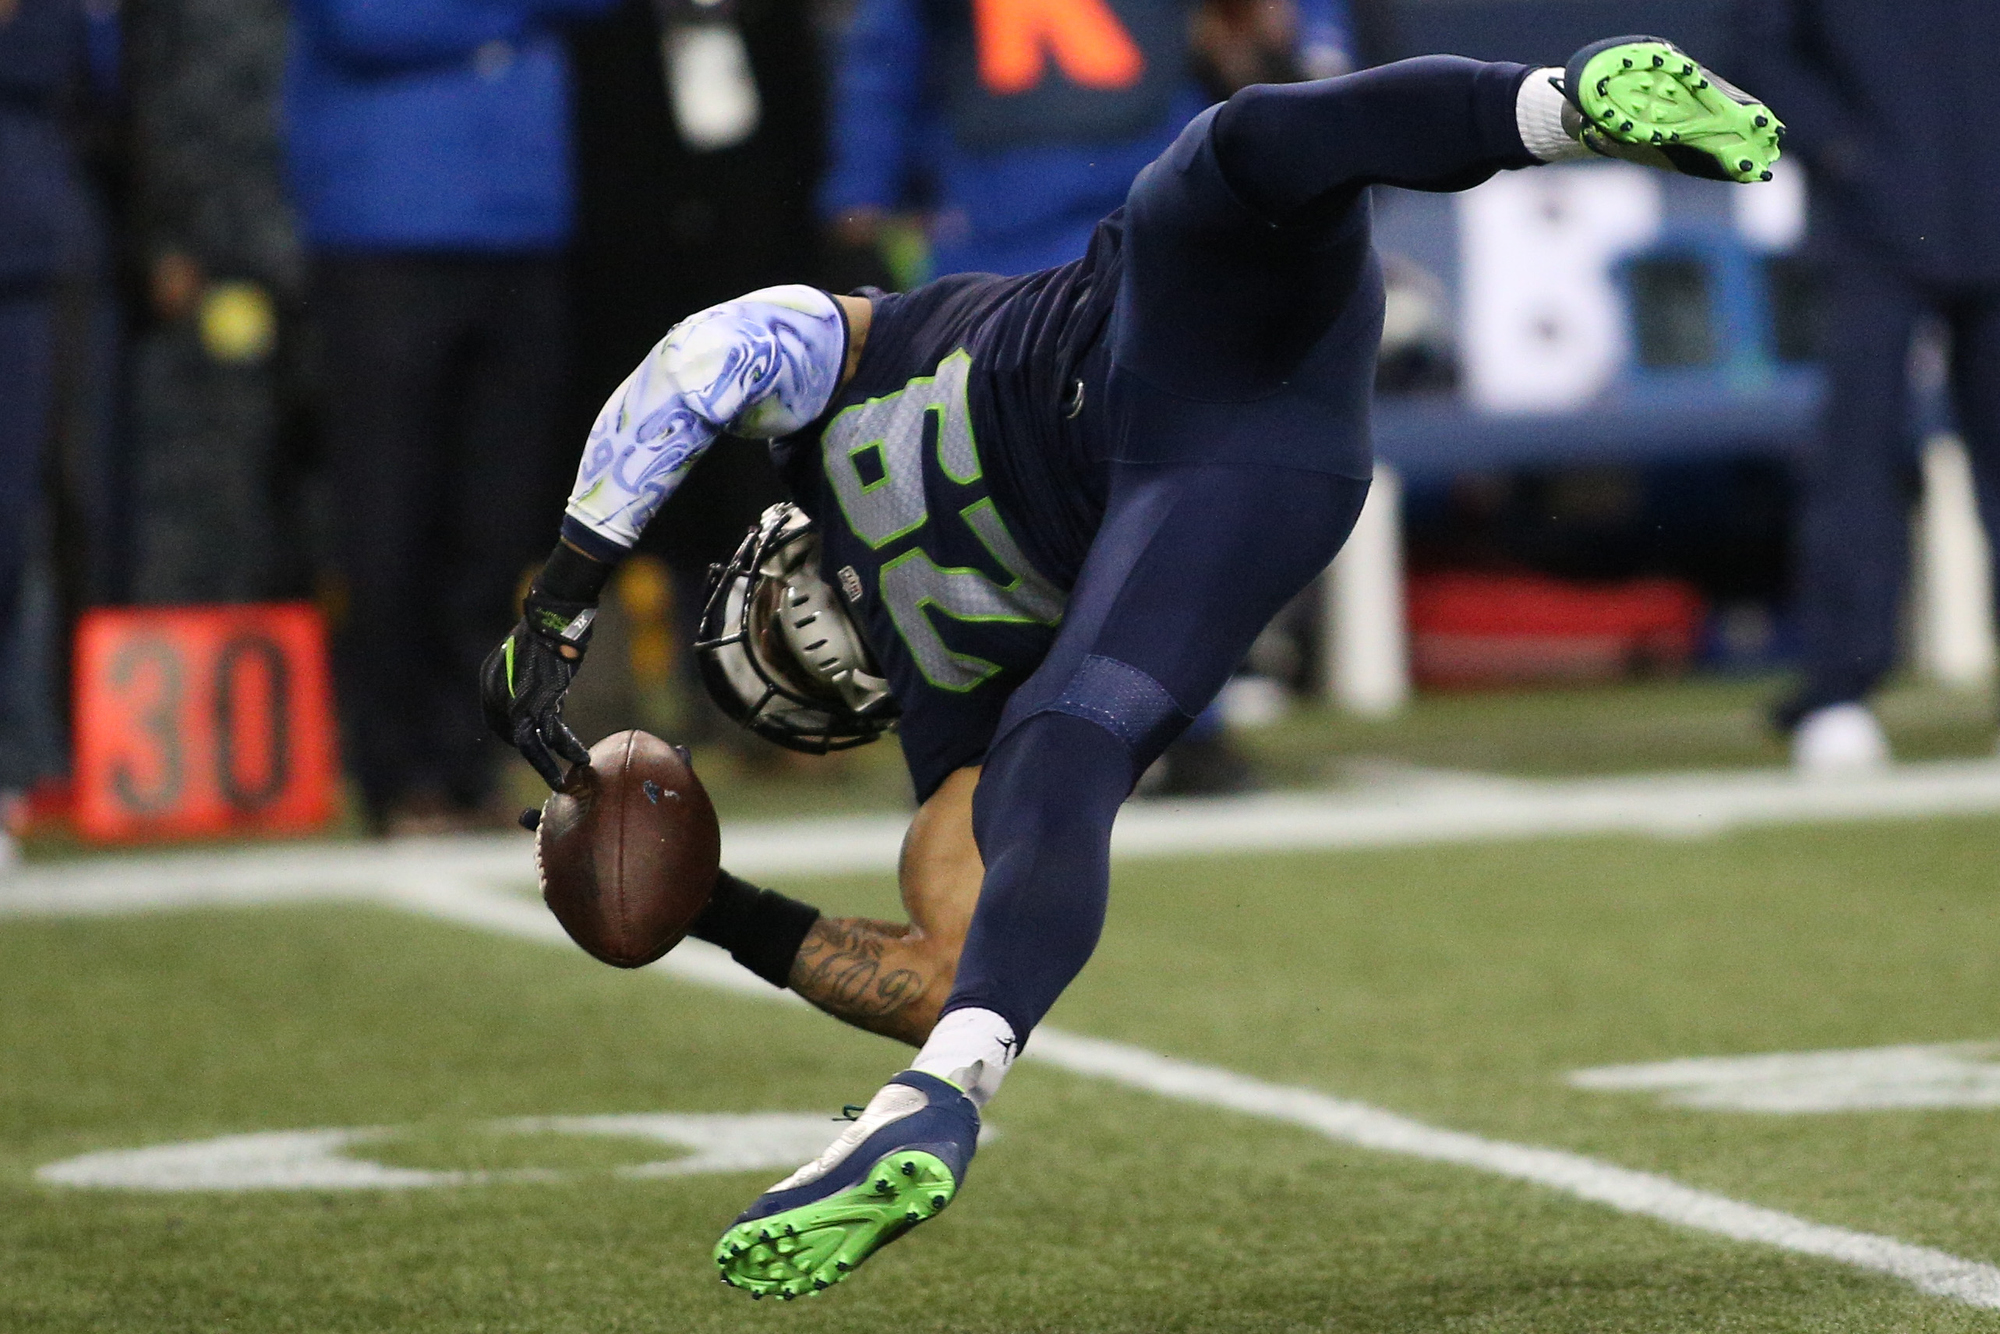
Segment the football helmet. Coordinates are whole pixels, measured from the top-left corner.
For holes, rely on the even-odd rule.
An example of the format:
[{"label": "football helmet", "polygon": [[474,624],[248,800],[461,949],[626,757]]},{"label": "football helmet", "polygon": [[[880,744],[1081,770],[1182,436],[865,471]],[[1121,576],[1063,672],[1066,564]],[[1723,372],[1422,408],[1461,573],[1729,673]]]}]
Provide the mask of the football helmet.
[{"label": "football helmet", "polygon": [[835,592],[819,574],[821,539],[811,519],[796,506],[784,501],[767,509],[728,563],[713,567],[695,650],[705,687],[721,709],[742,726],[791,750],[819,754],[866,744],[892,728],[900,710],[858,628]]}]

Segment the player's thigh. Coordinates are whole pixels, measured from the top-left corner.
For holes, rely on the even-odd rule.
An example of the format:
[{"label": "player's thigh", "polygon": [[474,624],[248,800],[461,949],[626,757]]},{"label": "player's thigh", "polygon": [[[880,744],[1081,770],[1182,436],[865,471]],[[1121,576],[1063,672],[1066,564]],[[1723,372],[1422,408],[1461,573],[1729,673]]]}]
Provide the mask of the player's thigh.
[{"label": "player's thigh", "polygon": [[1379,279],[1372,256],[1368,207],[1358,195],[1299,226],[1273,227],[1242,203],[1225,179],[1210,134],[1216,108],[1193,121],[1167,152],[1141,172],[1128,193],[1125,214],[1125,259],[1112,335],[1113,362],[1117,369],[1184,400],[1240,403],[1261,399],[1296,381],[1295,373],[1346,316],[1366,325],[1378,318]]},{"label": "player's thigh", "polygon": [[1142,768],[1214,698],[1271,619],[1324,569],[1351,530],[1368,490],[1366,481],[1319,472],[1255,465],[1115,465],[1106,516],[1073,591],[1054,647],[1040,669],[1010,702],[999,731],[1002,737],[1028,718],[1051,709],[1102,723],[1124,740]]},{"label": "player's thigh", "polygon": [[919,808],[905,836],[897,870],[903,902],[910,922],[955,959],[970,924],[984,876],[984,866],[973,835],[972,800],[981,770],[971,765],[953,772]]}]

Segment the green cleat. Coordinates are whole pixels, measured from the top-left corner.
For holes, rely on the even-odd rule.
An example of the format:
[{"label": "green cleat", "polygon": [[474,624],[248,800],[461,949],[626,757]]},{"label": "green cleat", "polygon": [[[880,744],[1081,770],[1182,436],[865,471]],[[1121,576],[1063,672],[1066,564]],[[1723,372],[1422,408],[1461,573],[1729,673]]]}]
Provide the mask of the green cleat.
[{"label": "green cleat", "polygon": [[1580,139],[1595,152],[1700,177],[1746,183],[1771,180],[1771,167],[1779,159],[1784,127],[1770,109],[1712,73],[1671,43],[1656,37],[1632,36],[1609,39],[1581,49],[1570,61],[1564,73],[1564,94],[1578,115]]},{"label": "green cleat", "polygon": [[814,1295],[842,1280],[877,1250],[943,1210],[953,1200],[976,1148],[979,1124],[978,1110],[957,1087],[926,1074],[909,1070],[897,1076],[822,1157],[761,1196],[720,1238],[712,1254],[723,1280],[757,1298],[775,1296],[783,1300]]},{"label": "green cleat", "polygon": [[941,1212],[958,1188],[950,1169],[933,1154],[914,1151],[883,1158],[864,1183],[768,1219],[738,1224],[725,1233],[713,1253],[724,1282],[748,1291],[753,1298],[776,1296],[784,1300],[813,1295],[846,1277],[873,1253],[917,1224]]}]

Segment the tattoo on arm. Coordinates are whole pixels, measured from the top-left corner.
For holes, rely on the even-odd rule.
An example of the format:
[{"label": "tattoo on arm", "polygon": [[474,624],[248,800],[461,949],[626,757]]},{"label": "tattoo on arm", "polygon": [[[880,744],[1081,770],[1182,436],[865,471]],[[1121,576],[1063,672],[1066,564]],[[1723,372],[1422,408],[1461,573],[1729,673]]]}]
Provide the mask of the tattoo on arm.
[{"label": "tattoo on arm", "polygon": [[919,971],[884,958],[909,928],[859,919],[831,919],[823,917],[810,930],[791,968],[790,988],[839,1017],[855,1019],[880,1018],[896,1013],[922,996],[929,982]]}]

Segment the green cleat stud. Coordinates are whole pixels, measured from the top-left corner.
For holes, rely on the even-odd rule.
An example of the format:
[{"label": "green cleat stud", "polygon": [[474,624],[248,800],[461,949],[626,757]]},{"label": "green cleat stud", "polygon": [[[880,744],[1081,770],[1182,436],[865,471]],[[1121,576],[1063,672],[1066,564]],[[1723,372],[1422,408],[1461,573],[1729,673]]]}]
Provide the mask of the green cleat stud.
[{"label": "green cleat stud", "polygon": [[759,1296],[773,1296],[786,1302],[816,1295],[841,1281],[879,1248],[933,1216],[950,1202],[955,1186],[949,1168],[932,1154],[919,1150],[899,1150],[877,1160],[862,1179],[844,1191],[751,1224],[741,1224],[725,1235],[715,1251],[724,1281]]},{"label": "green cleat stud", "polygon": [[1757,103],[1708,72],[1702,65],[1664,39],[1616,39],[1585,50],[1566,72],[1562,86],[1582,118],[1585,142],[1596,152],[1711,179],[1753,182],[1775,160],[1785,129],[1768,106]]}]

